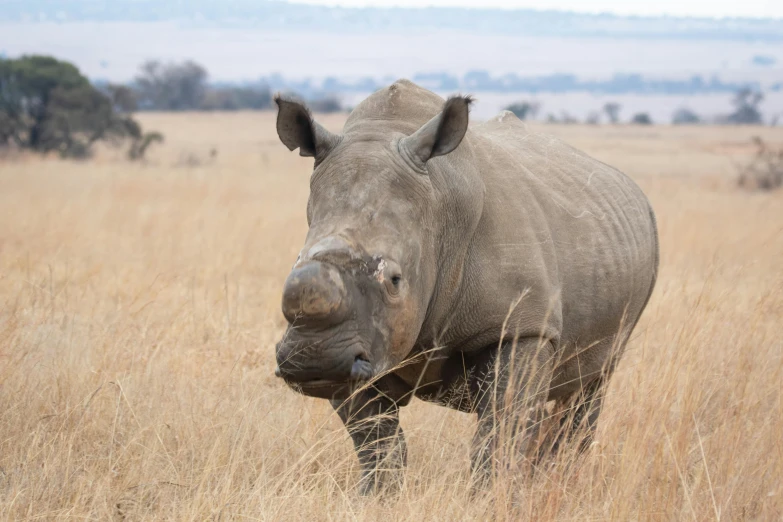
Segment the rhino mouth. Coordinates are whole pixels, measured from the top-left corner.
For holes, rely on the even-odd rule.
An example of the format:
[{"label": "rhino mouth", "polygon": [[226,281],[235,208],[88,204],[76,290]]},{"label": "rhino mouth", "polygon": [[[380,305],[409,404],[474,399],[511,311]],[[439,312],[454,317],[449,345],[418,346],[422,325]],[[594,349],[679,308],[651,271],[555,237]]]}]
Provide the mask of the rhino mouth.
[{"label": "rhino mouth", "polygon": [[350,374],[347,379],[341,380],[322,378],[318,378],[301,381],[291,379],[281,373],[279,366],[275,368],[275,375],[282,378],[291,389],[306,396],[330,399],[344,399],[348,397],[356,390],[364,385],[374,377],[373,365],[365,357],[360,355],[355,358],[351,368]]}]

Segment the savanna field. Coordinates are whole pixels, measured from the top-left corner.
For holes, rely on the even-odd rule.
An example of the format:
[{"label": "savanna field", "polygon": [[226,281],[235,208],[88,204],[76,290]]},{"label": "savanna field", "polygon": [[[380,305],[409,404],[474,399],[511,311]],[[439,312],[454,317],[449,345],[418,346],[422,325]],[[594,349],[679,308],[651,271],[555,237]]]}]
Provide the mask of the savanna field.
[{"label": "savanna field", "polygon": [[[578,460],[568,452],[535,479],[495,485],[482,495],[469,496],[469,448],[475,417],[415,400],[400,414],[410,450],[405,486],[397,496],[361,498],[354,491],[359,466],[346,430],[327,402],[298,396],[274,377],[274,345],[286,326],[280,308],[282,284],[304,240],[311,159],[292,154],[277,140],[273,113],[203,114],[141,114],[144,127],[163,131],[167,142],[152,149],[145,164],[129,163],[118,150],[102,149],[95,159],[83,163],[21,156],[0,159],[0,517],[4,520],[416,520],[668,520],[783,520],[783,192],[749,192],[736,188],[737,167],[755,152],[749,138],[758,134],[771,144],[783,145],[783,129],[743,127],[634,127],[540,126],[545,131],[628,173],[645,190],[658,216],[661,245],[661,268],[657,287],[610,386],[594,445]],[[340,129],[343,116],[319,118],[332,130]]]}]

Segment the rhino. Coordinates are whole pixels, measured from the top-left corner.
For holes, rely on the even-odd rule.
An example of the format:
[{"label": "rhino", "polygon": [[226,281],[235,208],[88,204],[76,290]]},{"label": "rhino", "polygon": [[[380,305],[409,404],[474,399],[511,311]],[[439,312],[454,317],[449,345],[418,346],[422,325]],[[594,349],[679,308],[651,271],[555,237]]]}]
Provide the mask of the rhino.
[{"label": "rhino", "polygon": [[368,96],[352,111],[339,135],[317,123],[305,104],[292,97],[276,95],[278,137],[289,150],[314,159],[306,215],[309,228],[304,244],[283,286],[282,311],[289,325],[276,348],[276,374],[292,389],[308,396],[328,399],[347,428],[361,463],[360,489],[365,494],[399,481],[408,456],[398,411],[414,397],[478,416],[471,448],[471,469],[474,477],[491,477],[504,468],[504,440],[520,440],[515,449],[528,456],[539,436],[542,406],[553,400],[563,406],[558,435],[547,444],[551,452],[564,443],[578,443],[583,450],[592,441],[605,389],[655,286],[660,258],[655,214],[642,190],[625,174],[550,136],[534,132],[508,111],[489,121],[469,125],[470,96],[443,98],[409,81],[401,80]]}]

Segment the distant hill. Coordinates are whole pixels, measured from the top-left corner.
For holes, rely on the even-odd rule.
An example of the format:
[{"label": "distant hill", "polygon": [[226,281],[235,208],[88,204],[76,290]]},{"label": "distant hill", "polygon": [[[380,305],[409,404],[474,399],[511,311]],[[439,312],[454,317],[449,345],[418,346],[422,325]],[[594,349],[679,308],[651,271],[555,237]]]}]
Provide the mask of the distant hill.
[{"label": "distant hill", "polygon": [[596,15],[554,11],[449,8],[349,8],[301,5],[278,1],[252,0],[193,0],[183,1],[149,0],[4,0],[0,6],[0,22],[71,21],[149,22],[156,21],[187,21],[197,24],[300,30],[316,30],[328,32],[421,31],[432,29],[468,30],[473,32],[522,36],[597,37],[645,39],[729,40],[766,42],[783,41],[783,20],[739,18],[724,19],[658,17],[630,17],[605,14]]}]

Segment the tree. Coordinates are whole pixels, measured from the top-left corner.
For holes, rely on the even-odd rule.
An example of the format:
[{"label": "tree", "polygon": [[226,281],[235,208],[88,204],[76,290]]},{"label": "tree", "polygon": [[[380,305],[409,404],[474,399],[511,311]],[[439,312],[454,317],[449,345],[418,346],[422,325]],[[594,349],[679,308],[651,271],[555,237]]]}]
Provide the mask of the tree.
[{"label": "tree", "polygon": [[621,109],[621,105],[615,102],[608,102],[603,106],[603,111],[607,116],[609,120],[612,124],[617,124],[619,121],[619,116]]},{"label": "tree", "polygon": [[633,116],[631,122],[632,124],[641,125],[651,125],[654,123],[648,113],[638,113]]},{"label": "tree", "polygon": [[120,140],[124,137],[126,127],[121,118],[114,113],[109,99],[89,85],[73,89],[57,88],[52,91],[46,114],[45,124],[39,137],[39,148],[45,152],[58,150],[63,156],[81,158],[89,156],[91,146],[98,140]]},{"label": "tree", "polygon": [[138,96],[134,89],[126,85],[108,84],[105,89],[107,95],[111,101],[115,111],[122,113],[131,113],[138,110]]},{"label": "tree", "polygon": [[735,111],[727,117],[727,122],[737,124],[761,124],[763,121],[762,115],[758,107],[765,97],[762,92],[748,88],[743,88],[736,92],[732,103],[735,107]]},{"label": "tree", "polygon": [[53,91],[58,88],[67,90],[88,88],[89,83],[73,65],[45,56],[25,56],[15,60],[0,60],[0,111],[3,115],[1,131],[5,142],[12,141],[22,148],[43,149],[42,139],[50,112],[50,104]]},{"label": "tree", "polygon": [[89,156],[93,143],[103,140],[117,142],[129,137],[129,129],[136,124],[130,117],[117,114],[110,98],[93,86],[72,64],[46,56],[25,56],[15,60],[0,60],[0,145],[14,144],[21,148],[43,153],[57,151],[64,157],[74,157],[83,158]]},{"label": "tree", "polygon": [[505,109],[513,113],[521,120],[526,120],[528,117],[535,118],[540,110],[540,104],[537,102],[530,102],[524,101],[522,102],[518,102],[505,107]]},{"label": "tree", "polygon": [[187,61],[180,64],[173,63],[163,64],[158,61],[147,61],[140,67],[140,71],[135,80],[140,106],[148,109],[178,111],[198,109],[206,91],[207,72],[203,67],[192,61]]}]

